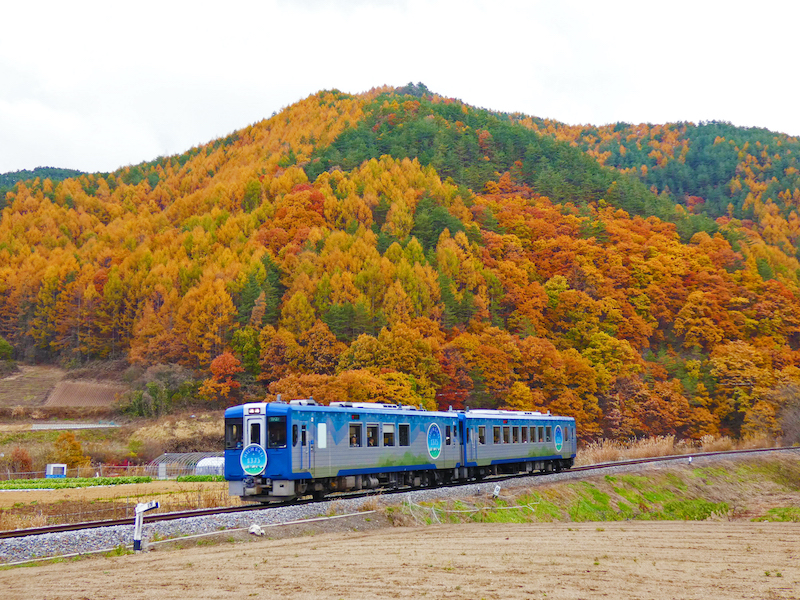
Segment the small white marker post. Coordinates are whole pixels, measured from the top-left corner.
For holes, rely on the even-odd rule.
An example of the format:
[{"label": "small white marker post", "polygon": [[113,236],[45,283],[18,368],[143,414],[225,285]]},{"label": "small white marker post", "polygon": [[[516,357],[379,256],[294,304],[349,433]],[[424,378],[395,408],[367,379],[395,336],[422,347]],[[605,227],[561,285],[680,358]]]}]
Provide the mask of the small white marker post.
[{"label": "small white marker post", "polygon": [[134,541],[134,552],[141,552],[141,543],[143,524],[144,513],[148,511],[159,507],[159,501],[152,501],[147,503],[138,503],[135,508],[135,518]]}]

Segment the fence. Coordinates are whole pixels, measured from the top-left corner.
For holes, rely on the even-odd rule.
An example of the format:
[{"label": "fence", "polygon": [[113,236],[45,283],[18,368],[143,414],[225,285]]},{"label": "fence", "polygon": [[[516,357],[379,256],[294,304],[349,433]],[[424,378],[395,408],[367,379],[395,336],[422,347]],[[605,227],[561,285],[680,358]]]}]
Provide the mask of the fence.
[{"label": "fence", "polygon": [[[66,477],[104,477],[127,476],[145,476],[150,474],[147,471],[147,465],[102,465],[68,468],[66,472]],[[7,468],[0,472],[0,481],[16,479],[32,479],[45,478],[46,471],[15,472]]]},{"label": "fence", "polygon": [[[180,476],[196,474],[198,464],[205,459],[220,459],[224,454],[220,452],[194,452],[190,453],[165,453],[146,465],[101,465],[67,468],[66,477],[105,477],[128,476],[148,476],[160,479],[173,479]],[[15,472],[6,467],[5,471],[0,471],[0,481],[15,479],[32,479],[45,478],[46,471]],[[222,474],[221,472],[213,473],[209,471],[202,474]]]}]

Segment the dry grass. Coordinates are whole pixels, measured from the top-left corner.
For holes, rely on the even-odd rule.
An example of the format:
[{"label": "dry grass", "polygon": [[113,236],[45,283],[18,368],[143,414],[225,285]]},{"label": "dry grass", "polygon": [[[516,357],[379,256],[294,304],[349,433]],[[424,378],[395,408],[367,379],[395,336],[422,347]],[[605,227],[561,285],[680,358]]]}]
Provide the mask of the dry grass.
[{"label": "dry grass", "polygon": [[227,484],[222,482],[194,483],[179,484],[174,491],[169,492],[147,493],[148,486],[159,487],[158,483],[150,484],[138,484],[129,492],[119,490],[109,491],[107,497],[98,498],[96,491],[91,488],[71,490],[68,500],[62,493],[57,500],[54,494],[52,502],[40,500],[29,503],[20,502],[11,507],[0,510],[0,530],[9,530],[88,521],[133,517],[136,504],[142,502],[159,501],[159,508],[150,514],[182,511],[216,507],[241,506],[242,502],[238,496],[229,496]]},{"label": "dry grass", "polygon": [[685,440],[677,440],[673,435],[629,440],[618,440],[604,439],[587,444],[578,450],[576,458],[576,465],[586,465],[654,457],[689,454],[699,452],[713,452],[739,449],[762,448],[768,448],[776,445],[776,440],[768,437],[750,438],[738,441],[726,436],[705,436],[697,443]]},{"label": "dry grass", "polygon": [[328,516],[334,516],[344,514],[343,502],[340,500],[334,500],[328,504],[328,508],[326,514]]},{"label": "dry grass", "polygon": [[736,441],[727,436],[722,436],[718,437],[710,435],[704,435],[700,441],[700,450],[703,452],[716,452],[733,450],[736,446]]},{"label": "dry grass", "polygon": [[140,428],[134,432],[133,436],[143,439],[168,440],[175,437],[182,438],[217,435],[221,435],[224,420],[219,412],[198,413],[194,418],[187,414],[166,417],[156,423]]},{"label": "dry grass", "polygon": [[358,509],[359,512],[374,511],[381,509],[380,496],[371,496],[364,501]]},{"label": "dry grass", "polygon": [[682,444],[680,449],[677,447],[674,436],[660,436],[656,437],[626,441],[605,439],[589,443],[578,451],[575,464],[582,465],[594,464],[651,457],[668,456],[687,452],[686,445]]}]

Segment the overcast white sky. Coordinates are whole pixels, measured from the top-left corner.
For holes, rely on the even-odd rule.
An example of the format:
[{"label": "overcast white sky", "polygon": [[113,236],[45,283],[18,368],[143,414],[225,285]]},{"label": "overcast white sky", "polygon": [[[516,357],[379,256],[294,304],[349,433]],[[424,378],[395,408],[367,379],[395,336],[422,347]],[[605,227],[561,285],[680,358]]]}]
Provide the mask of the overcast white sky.
[{"label": "overcast white sky", "polygon": [[1,3],[3,30],[0,36],[0,172],[47,166],[103,171],[181,152],[255,122],[323,88],[358,93],[379,85],[423,82],[431,90],[481,107],[547,117],[570,123],[652,122],[722,120],[800,136],[797,29],[800,6],[797,2],[569,1],[326,1],[188,2],[168,1],[108,2],[27,0]]}]

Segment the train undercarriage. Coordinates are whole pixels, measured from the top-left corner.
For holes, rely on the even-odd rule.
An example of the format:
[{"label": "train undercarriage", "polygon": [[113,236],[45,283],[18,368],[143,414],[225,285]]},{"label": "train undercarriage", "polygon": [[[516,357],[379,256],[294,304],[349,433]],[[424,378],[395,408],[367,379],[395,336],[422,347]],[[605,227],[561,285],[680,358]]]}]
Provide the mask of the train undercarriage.
[{"label": "train undercarriage", "polygon": [[574,459],[565,459],[543,460],[503,463],[479,467],[460,467],[452,469],[407,471],[361,474],[314,479],[298,480],[272,480],[260,477],[249,477],[242,481],[229,481],[231,495],[239,495],[243,501],[254,502],[267,502],[284,501],[309,496],[319,500],[336,493],[358,492],[363,490],[432,487],[462,482],[480,481],[488,477],[534,473],[554,473],[573,467]]}]

